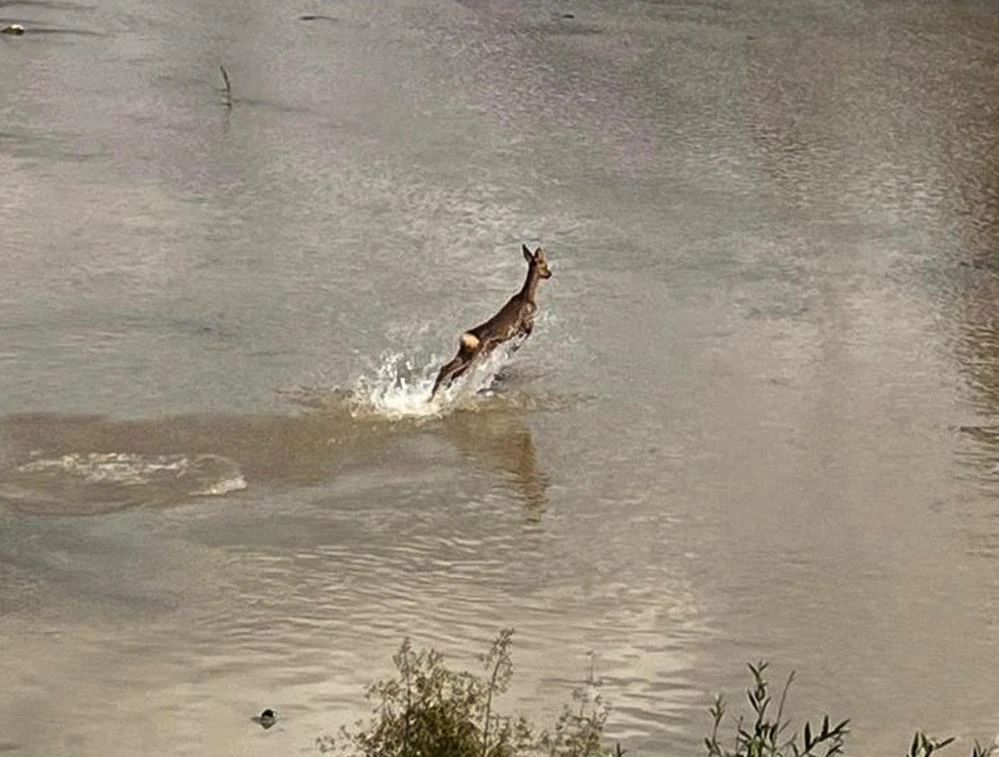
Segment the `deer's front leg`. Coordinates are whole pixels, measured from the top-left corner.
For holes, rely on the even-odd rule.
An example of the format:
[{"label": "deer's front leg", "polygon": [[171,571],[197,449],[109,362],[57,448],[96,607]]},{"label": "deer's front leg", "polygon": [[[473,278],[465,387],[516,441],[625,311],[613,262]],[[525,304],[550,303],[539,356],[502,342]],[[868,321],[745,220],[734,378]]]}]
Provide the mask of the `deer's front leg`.
[{"label": "deer's front leg", "polygon": [[523,320],[518,327],[514,339],[510,348],[510,355],[519,350],[523,343],[530,335],[534,326],[533,318],[529,318]]}]

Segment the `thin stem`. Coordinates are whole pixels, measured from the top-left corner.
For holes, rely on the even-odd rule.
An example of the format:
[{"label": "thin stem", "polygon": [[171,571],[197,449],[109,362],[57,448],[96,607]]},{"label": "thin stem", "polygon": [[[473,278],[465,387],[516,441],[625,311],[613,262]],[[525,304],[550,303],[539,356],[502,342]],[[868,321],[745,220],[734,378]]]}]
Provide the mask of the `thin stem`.
[{"label": "thin stem", "polygon": [[488,689],[483,728],[483,757],[487,757],[489,746],[489,735],[491,715],[491,707],[493,694],[500,667],[503,661],[500,654],[494,665]]}]

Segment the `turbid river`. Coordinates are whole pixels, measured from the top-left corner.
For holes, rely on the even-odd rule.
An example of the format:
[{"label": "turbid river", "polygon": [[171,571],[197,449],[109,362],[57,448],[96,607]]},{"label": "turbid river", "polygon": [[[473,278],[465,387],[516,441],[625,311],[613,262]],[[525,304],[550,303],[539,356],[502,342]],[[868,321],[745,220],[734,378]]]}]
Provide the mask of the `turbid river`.
[{"label": "turbid river", "polygon": [[[502,626],[515,627],[515,682],[502,707],[548,720],[592,670],[611,709],[607,734],[635,755],[698,755],[713,691],[742,704],[746,661],[771,659],[777,678],[797,669],[790,714],[853,718],[852,754],[902,754],[917,727],[942,735],[991,741],[999,726],[999,15],[990,0],[782,0],[695,2],[564,0],[106,0],[0,1],[0,24],[21,23],[27,33],[0,38],[0,752],[52,756],[314,754],[314,739],[366,713],[363,685],[391,670],[391,655],[406,635],[469,667]],[[438,403],[425,402],[433,376],[464,330],[485,319],[521,285],[521,244],[545,246],[555,276],[541,286],[536,331],[519,352],[498,358]],[[249,720],[265,706],[279,711],[278,725],[265,731]]]}]

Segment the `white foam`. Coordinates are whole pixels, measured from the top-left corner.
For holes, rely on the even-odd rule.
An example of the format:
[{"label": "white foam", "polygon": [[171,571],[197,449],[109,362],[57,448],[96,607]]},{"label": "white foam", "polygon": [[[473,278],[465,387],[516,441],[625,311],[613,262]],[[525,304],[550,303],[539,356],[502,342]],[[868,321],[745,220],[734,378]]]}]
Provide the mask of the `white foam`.
[{"label": "white foam", "polygon": [[356,382],[351,392],[355,414],[373,413],[390,419],[413,418],[425,418],[445,415],[479,395],[489,392],[498,372],[510,359],[510,347],[501,347],[490,354],[488,358],[476,362],[471,370],[431,400],[431,393],[435,379],[443,360],[435,360],[426,365],[418,366],[410,359],[399,353],[385,353],[370,375],[361,376]]},{"label": "white foam", "polygon": [[247,487],[238,465],[230,459],[217,455],[203,454],[190,457],[183,454],[154,455],[123,452],[92,452],[88,453],[69,453],[58,457],[38,459],[19,466],[18,471],[23,474],[63,475],[79,479],[88,484],[100,484],[127,487],[158,485],[171,487],[180,486],[187,495],[221,495]]},{"label": "white foam", "polygon": [[69,453],[57,458],[40,459],[20,466],[19,471],[23,473],[54,472],[61,472],[79,477],[89,483],[110,483],[128,486],[141,485],[160,474],[165,472],[172,475],[182,475],[190,461],[183,455],[165,455],[151,456],[128,453]]},{"label": "white foam", "polygon": [[224,479],[199,491],[193,492],[193,494],[201,496],[221,496],[231,492],[243,490],[247,488],[247,483],[242,475],[238,475],[231,478]]}]

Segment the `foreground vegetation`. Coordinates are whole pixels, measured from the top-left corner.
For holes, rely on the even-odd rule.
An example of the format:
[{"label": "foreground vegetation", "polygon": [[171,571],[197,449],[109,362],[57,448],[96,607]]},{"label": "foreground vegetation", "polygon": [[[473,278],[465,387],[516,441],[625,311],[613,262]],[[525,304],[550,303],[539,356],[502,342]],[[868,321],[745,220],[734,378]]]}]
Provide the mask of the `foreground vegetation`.
[{"label": "foreground vegetation", "polygon": [[[339,737],[325,736],[317,740],[319,751],[351,757],[622,757],[627,753],[619,744],[611,747],[603,742],[608,710],[590,675],[589,687],[576,690],[553,724],[542,729],[521,716],[502,715],[496,708],[496,699],[508,690],[513,672],[511,650],[513,630],[503,629],[481,660],[483,668],[479,674],[448,669],[441,654],[433,649],[414,651],[408,638],[393,658],[397,676],[371,684],[365,695],[373,705],[372,719],[341,730]],[[711,734],[703,740],[708,757],[834,757],[843,753],[849,731],[849,720],[834,722],[827,716],[794,729],[786,713],[787,697],[794,678],[793,670],[776,694],[767,676],[768,664],[748,665],[752,680],[746,692],[750,709],[744,714],[729,718],[724,697],[717,696],[709,711],[712,722]],[[954,738],[936,739],[917,731],[905,757],[929,757],[952,742]],[[999,755],[998,746],[984,747],[975,742],[971,757]]]}]

